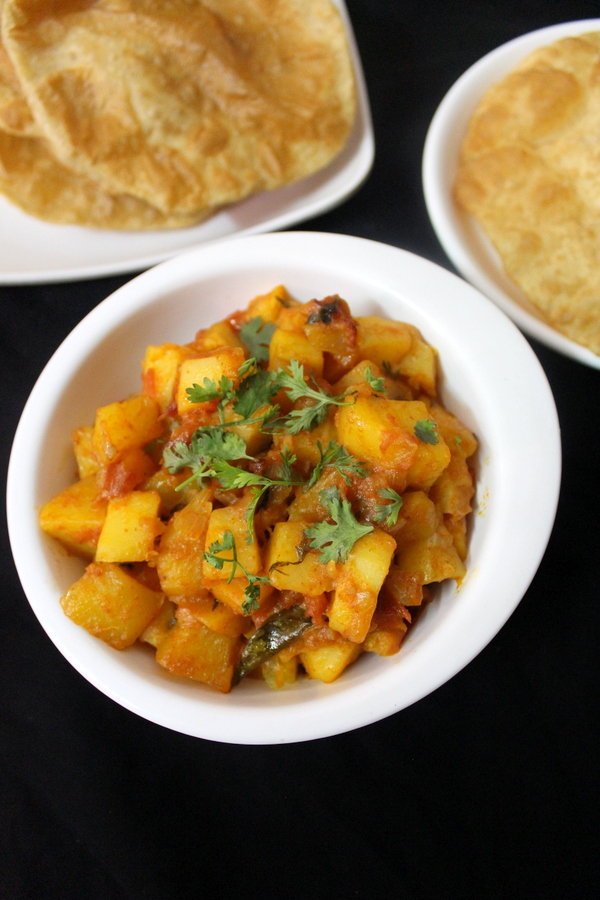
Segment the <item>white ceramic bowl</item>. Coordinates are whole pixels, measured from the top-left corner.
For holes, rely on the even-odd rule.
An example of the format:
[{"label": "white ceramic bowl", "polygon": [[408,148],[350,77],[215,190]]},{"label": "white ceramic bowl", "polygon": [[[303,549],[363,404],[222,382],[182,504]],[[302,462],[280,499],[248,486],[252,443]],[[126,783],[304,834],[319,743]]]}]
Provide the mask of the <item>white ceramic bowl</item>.
[{"label": "white ceramic bowl", "polygon": [[[129,282],[95,308],[64,341],[43,371],[27,403],[15,437],[8,478],[8,519],[13,554],[27,596],[45,631],[72,665],[101,691],[138,715],[180,732],[224,742],[256,744],[301,741],[348,731],[390,715],[427,695],[467,664],[494,636],[522,598],[538,566],[553,524],[560,481],[560,440],[555,405],[545,375],[529,345],[508,318],[472,287],[442,268],[400,249],[357,238],[330,234],[282,233],[235,239],[196,250],[165,262]],[[302,301],[337,293],[346,298],[355,314],[378,314],[413,323],[440,352],[444,401],[480,438],[478,483],[466,579],[458,591],[448,582],[421,617],[398,655],[387,659],[365,654],[332,686],[307,679],[278,693],[251,679],[227,695],[167,675],[143,646],[117,652],[72,623],[62,612],[58,599],[82,570],[82,562],[68,556],[38,529],[37,512],[43,502],[73,481],[74,465],[70,449],[70,430],[93,421],[96,408],[139,389],[141,362],[147,343],[187,342],[200,328],[219,319],[280,282]]]},{"label": "white ceramic bowl", "polygon": [[456,172],[460,147],[470,119],[485,91],[511,71],[522,59],[535,49],[565,37],[600,30],[600,19],[589,19],[550,26],[522,36],[503,45],[483,57],[463,74],[444,97],[433,118],[426,139],[423,157],[423,186],[426,204],[433,227],[448,257],[463,276],[497,304],[527,334],[557,351],[594,368],[600,368],[600,356],[562,335],[547,324],[517,285],[505,274],[497,252],[474,218],[459,210],[452,200],[452,187]]}]

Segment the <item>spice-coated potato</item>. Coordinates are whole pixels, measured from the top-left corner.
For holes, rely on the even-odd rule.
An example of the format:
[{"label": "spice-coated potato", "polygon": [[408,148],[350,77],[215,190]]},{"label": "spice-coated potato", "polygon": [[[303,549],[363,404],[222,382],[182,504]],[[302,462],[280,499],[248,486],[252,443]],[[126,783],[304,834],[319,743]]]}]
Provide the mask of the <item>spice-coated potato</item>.
[{"label": "spice-coated potato", "polygon": [[83,576],[75,582],[61,599],[61,605],[66,615],[93,635],[101,639],[116,649],[123,649],[133,644],[156,616],[162,606],[164,595],[148,588],[132,577],[121,567],[112,563],[94,563],[88,566]]}]

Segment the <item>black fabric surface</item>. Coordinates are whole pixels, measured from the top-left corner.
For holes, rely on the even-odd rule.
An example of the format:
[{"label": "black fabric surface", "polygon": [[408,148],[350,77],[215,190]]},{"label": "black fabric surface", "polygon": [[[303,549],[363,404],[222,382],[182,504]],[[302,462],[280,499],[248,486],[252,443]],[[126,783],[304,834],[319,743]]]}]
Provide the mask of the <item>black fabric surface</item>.
[{"label": "black fabric surface", "polygon": [[[26,601],[14,568],[3,520],[0,637],[0,897],[4,900],[110,900],[279,897],[296,900],[336,897],[420,900],[466,897],[539,900],[595,900],[600,894],[597,841],[599,656],[598,475],[600,373],[532,342],[555,394],[562,429],[564,474],[557,518],[546,555],[529,590],[504,628],[471,664],[436,692],[394,716],[354,732],[309,743],[267,748],[223,745],[179,735],[138,718],[97,692],[64,660],[42,630]],[[404,247],[451,269],[427,219],[421,185],[421,154],[429,121],[447,89],[470,64],[504,41],[547,24],[599,15],[594,2],[436,2],[432,0],[347,0],[366,74],[376,134],[376,162],[367,183],[338,209],[300,225],[301,229],[349,233]],[[87,282],[0,288],[3,427],[0,432],[4,478],[11,442],[23,405],[41,369],[70,329],[95,305],[132,275]]]}]

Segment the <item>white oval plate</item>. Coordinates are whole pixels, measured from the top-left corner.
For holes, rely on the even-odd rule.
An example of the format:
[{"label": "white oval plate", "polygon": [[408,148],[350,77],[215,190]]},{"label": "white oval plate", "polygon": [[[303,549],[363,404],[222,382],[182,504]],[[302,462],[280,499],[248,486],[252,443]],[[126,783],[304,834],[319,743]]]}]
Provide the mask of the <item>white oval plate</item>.
[{"label": "white oval plate", "polygon": [[547,324],[516,284],[505,274],[497,252],[474,218],[460,211],[452,200],[452,187],[457,167],[460,147],[470,119],[485,91],[507,74],[526,56],[536,48],[568,36],[600,30],[600,19],[590,19],[554,25],[519,37],[495,49],[469,68],[456,82],[443,99],[431,122],[424,147],[422,176],[425,199],[431,222],[444,251],[460,273],[500,307],[527,334],[555,350],[591,367],[600,368],[600,356],[562,335]]},{"label": "white oval plate", "polygon": [[343,150],[326,168],[298,182],[271,192],[263,192],[225,209],[201,224],[183,229],[148,232],[109,231],[46,223],[26,214],[0,196],[0,284],[20,284],[71,281],[140,271],[200,244],[236,236],[281,230],[326,212],[341,203],[359,188],[370,172],[374,157],[374,140],[369,103],[361,62],[344,0],[332,0],[339,9],[347,31],[356,76],[358,100],[357,116],[347,143]]},{"label": "white oval plate", "polygon": [[[341,733],[381,719],[419,700],[462,669],[495,635],[520,601],[537,569],[552,528],[558,496],[561,466],[559,429],[553,397],[540,364],[523,336],[501,311],[466,282],[434,264],[400,249],[354,237],[296,232],[235,239],[196,249],[166,262],[131,280],[100,304],[67,337],[44,369],[24,409],[12,450],[7,489],[9,533],[18,572],[32,608],[58,649],[84,677],[119,704],[154,722],[189,735],[226,742],[259,744],[301,741]],[[302,301],[340,293],[356,315],[377,314],[415,324],[440,353],[445,404],[476,432],[480,441],[476,499],[466,577],[459,590],[449,581],[426,608],[397,656],[382,658],[366,653],[331,686],[307,679],[276,693],[257,680],[247,680],[226,696],[198,683],[172,677],[157,665],[149,649],[138,645],[120,653],[87,634],[64,615],[58,600],[83,570],[83,564],[65,553],[39,530],[37,512],[42,504],[74,480],[74,463],[70,442],[72,428],[93,422],[96,408],[139,389],[141,361],[148,343],[187,342],[197,330],[227,315],[281,282]]]}]

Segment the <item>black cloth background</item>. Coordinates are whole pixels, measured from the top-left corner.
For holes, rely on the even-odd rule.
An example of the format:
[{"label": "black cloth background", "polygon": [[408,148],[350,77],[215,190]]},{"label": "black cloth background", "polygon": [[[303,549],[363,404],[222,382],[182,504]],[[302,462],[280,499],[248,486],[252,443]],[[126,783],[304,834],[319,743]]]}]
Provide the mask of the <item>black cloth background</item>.
[{"label": "black cloth background", "polygon": [[[265,898],[313,900],[338,896],[369,899],[443,900],[473,896],[487,900],[595,900],[600,894],[596,830],[598,795],[598,647],[600,628],[598,553],[599,373],[532,342],[554,391],[562,428],[564,471],[558,514],[547,552],[528,593],[501,632],[475,660],[443,687],[405,711],[355,732],[309,743],[270,747],[227,746],[176,734],[134,716],[92,688],[58,653],[31,612],[15,572],[3,522],[0,615],[0,897],[4,900],[123,900]],[[544,25],[599,15],[597,3],[530,0],[493,3],[420,0],[347,0],[366,74],[376,134],[376,162],[367,183],[338,209],[301,225],[299,229],[350,233],[400,246],[451,268],[429,224],[422,195],[420,163],[427,126],[446,90],[471,63],[503,42]],[[39,372],[64,337],[89,310],[132,275],[86,282],[0,288],[3,426],[0,430],[4,474],[17,419]]]}]

